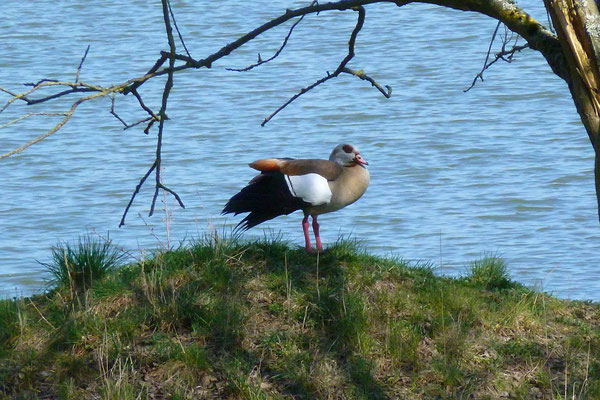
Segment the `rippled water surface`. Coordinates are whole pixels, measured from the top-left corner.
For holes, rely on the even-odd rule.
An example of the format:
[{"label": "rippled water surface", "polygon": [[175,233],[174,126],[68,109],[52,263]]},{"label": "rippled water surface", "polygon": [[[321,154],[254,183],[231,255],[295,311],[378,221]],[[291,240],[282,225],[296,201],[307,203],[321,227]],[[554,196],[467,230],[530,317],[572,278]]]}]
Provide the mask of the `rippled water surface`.
[{"label": "rippled water surface", "polygon": [[[254,175],[247,162],[271,156],[326,157],[337,143],[354,142],[370,164],[371,184],[363,199],[346,209],[320,218],[323,239],[330,244],[342,234],[358,238],[370,252],[435,263],[442,274],[463,275],[471,262],[487,254],[498,254],[507,261],[512,278],[565,298],[600,300],[600,228],[596,211],[593,181],[593,152],[565,84],[552,73],[539,53],[522,51],[512,64],[499,63],[490,68],[474,89],[464,94],[484,60],[495,22],[487,17],[424,5],[395,6],[385,5],[368,6],[366,23],[357,40],[356,55],[348,67],[362,69],[383,85],[394,87],[389,100],[365,82],[344,75],[301,97],[263,128],[262,120],[299,90],[335,69],[347,50],[347,40],[358,15],[351,11],[310,15],[298,27],[279,59],[247,73],[226,72],[225,67],[243,67],[276,51],[291,25],[277,28],[208,69],[177,73],[168,111],[163,158],[165,183],[181,195],[187,209],[179,209],[172,198],[162,196],[156,216],[147,217],[153,190],[150,182],[140,192],[122,229],[117,226],[132,191],[153,161],[156,134],[144,135],[140,129],[123,130],[121,123],[110,114],[110,98],[83,104],[71,122],[52,137],[14,157],[0,161],[2,196],[0,203],[0,291],[7,296],[40,291],[47,277],[38,261],[49,261],[51,246],[61,240],[70,241],[87,232],[110,237],[138,258],[159,247],[199,237],[209,231],[228,232],[239,219],[219,215],[225,201]],[[0,26],[0,86],[18,92],[25,88],[20,84],[46,78],[72,81],[87,44],[92,45],[81,72],[81,80],[106,85],[144,74],[166,46],[159,1],[35,2],[7,0]],[[289,8],[307,4],[300,1],[206,2],[172,1],[178,25],[193,56],[200,59]],[[0,130],[0,151],[4,153],[47,131],[59,119],[37,116]],[[291,214],[247,232],[250,237],[273,231],[301,246],[301,214]],[[66,101],[31,107],[16,104],[0,115],[0,126],[26,112],[64,111],[71,104]],[[116,98],[116,111],[131,123],[143,117],[131,96]],[[155,81],[141,91],[146,103],[158,109],[163,81]],[[519,4],[545,23],[545,12],[531,1]]]}]

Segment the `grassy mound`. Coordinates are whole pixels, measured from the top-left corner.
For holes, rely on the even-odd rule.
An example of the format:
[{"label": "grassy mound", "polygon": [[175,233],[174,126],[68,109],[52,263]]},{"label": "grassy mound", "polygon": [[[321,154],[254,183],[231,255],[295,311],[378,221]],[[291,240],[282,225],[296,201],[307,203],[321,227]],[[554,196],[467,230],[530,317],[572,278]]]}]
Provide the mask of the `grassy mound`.
[{"label": "grassy mound", "polygon": [[460,279],[437,277],[429,267],[368,255],[351,242],[339,242],[317,258],[278,240],[243,243],[220,239],[207,239],[190,247],[157,254],[153,258],[98,274],[98,279],[78,281],[56,279],[58,288],[46,294],[23,299],[0,301],[0,398],[129,399],[163,398],[180,399],[214,398],[251,399],[491,399],[506,398],[529,399],[600,399],[600,308],[599,304],[561,300],[528,289],[508,279],[503,260],[491,257],[473,263],[470,273]]}]

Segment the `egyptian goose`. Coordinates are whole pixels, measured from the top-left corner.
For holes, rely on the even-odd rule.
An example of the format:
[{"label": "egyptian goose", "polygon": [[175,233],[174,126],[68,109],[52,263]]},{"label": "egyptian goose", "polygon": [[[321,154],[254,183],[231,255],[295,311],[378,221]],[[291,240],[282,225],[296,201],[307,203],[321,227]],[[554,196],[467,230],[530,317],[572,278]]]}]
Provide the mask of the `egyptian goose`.
[{"label": "egyptian goose", "polygon": [[334,148],[328,160],[316,159],[296,159],[282,158],[260,159],[248,165],[261,172],[250,181],[248,185],[230,199],[221,213],[250,213],[237,225],[236,229],[246,230],[270,219],[302,209],[305,215],[302,222],[305,241],[305,247],[308,252],[313,252],[309,235],[309,226],[308,217],[312,215],[312,225],[318,252],[323,250],[319,232],[318,215],[338,210],[358,200],[367,189],[370,177],[366,165],[368,165],[355,146],[348,144],[340,144]]}]

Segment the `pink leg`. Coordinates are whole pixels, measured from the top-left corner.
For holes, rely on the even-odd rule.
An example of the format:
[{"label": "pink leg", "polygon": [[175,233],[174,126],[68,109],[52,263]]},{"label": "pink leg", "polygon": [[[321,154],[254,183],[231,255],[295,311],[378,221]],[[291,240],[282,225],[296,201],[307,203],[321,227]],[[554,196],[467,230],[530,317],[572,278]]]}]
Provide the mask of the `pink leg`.
[{"label": "pink leg", "polygon": [[305,240],[305,248],[307,252],[314,252],[311,245],[309,234],[309,230],[308,213],[304,218],[302,222],[303,229]]},{"label": "pink leg", "polygon": [[313,216],[313,220],[312,224],[313,230],[315,237],[317,250],[321,252],[323,251],[323,249],[320,237],[319,230],[319,225],[317,221],[317,215]]}]

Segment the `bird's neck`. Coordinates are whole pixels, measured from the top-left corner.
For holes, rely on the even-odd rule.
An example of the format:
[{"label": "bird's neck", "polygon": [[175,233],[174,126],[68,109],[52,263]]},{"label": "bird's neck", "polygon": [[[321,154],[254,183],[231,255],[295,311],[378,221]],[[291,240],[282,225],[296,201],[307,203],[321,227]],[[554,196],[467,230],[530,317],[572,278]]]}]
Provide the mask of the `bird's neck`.
[{"label": "bird's neck", "polygon": [[370,178],[369,171],[363,167],[358,165],[354,165],[350,167],[344,167],[341,175],[332,184],[332,192],[335,199],[331,199],[338,203],[346,205],[352,203],[362,196],[362,194],[366,191]]}]

